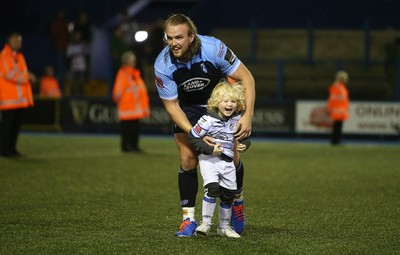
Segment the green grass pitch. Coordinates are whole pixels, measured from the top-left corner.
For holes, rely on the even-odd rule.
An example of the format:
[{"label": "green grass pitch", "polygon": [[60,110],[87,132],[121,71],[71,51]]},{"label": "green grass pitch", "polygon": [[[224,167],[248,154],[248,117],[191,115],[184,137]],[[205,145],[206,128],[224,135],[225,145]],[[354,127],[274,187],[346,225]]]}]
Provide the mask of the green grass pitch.
[{"label": "green grass pitch", "polygon": [[[177,182],[178,162],[177,151],[172,137],[142,137],[141,144],[146,154],[122,154],[119,149],[119,136],[39,135],[25,133],[20,136],[19,149],[26,157],[19,159],[0,159],[0,254],[218,254],[400,254],[400,145],[349,144],[332,148],[329,143],[285,142],[254,140],[251,149],[242,155],[245,166],[245,209],[247,220],[247,228],[238,241],[217,236],[214,227],[210,237],[178,238],[174,236],[181,220]],[[201,206],[202,190],[200,177],[196,219],[201,221]]]}]

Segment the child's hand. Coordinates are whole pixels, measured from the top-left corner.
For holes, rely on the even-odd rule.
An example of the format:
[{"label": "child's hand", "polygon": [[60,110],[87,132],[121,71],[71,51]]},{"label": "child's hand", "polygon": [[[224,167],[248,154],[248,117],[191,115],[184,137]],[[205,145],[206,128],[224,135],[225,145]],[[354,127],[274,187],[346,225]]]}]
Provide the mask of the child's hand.
[{"label": "child's hand", "polygon": [[213,156],[217,156],[221,155],[222,151],[223,153],[223,148],[219,147],[221,146],[220,144],[216,144],[215,146],[214,144],[214,149],[212,154]]},{"label": "child's hand", "polygon": [[213,146],[215,145],[215,139],[214,139],[210,136],[205,136],[204,138],[203,136],[203,141],[207,143],[208,145]]},{"label": "child's hand", "polygon": [[239,142],[238,141],[237,146],[236,148],[238,152],[244,152],[246,149],[246,145]]}]

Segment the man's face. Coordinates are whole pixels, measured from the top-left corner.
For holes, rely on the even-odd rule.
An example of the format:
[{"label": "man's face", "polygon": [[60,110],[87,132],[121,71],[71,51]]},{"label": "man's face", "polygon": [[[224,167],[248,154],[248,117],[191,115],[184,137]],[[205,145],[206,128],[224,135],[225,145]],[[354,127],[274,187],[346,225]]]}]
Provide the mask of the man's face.
[{"label": "man's face", "polygon": [[125,62],[126,65],[131,67],[135,67],[135,58],[133,56],[129,56],[126,60],[126,64]]},{"label": "man's face", "polygon": [[13,35],[9,40],[9,45],[12,50],[16,51],[20,50],[20,49],[22,45],[22,36],[18,35]]},{"label": "man's face", "polygon": [[177,25],[167,25],[166,28],[166,40],[169,47],[175,58],[180,59],[187,61],[188,50],[190,46],[194,39],[194,34],[190,34],[188,33],[189,27],[185,24],[181,24]]}]

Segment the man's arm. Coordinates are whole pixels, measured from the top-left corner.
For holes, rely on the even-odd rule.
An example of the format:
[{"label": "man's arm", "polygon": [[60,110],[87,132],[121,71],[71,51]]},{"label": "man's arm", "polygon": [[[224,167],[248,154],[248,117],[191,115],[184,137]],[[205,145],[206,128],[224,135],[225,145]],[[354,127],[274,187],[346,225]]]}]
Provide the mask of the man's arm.
[{"label": "man's arm", "polygon": [[241,81],[244,87],[245,91],[245,97],[246,109],[243,115],[239,121],[236,126],[236,131],[235,138],[242,139],[249,136],[252,130],[252,120],[254,112],[255,94],[255,81],[250,71],[245,67],[243,63],[241,63],[237,70],[233,74],[229,76],[237,81]]},{"label": "man's arm", "polygon": [[180,128],[186,133],[190,133],[189,132],[192,127],[192,126],[187,117],[182,110],[177,99],[173,100],[162,100],[165,108],[168,113],[175,124]]},{"label": "man's arm", "polygon": [[15,59],[11,57],[6,55],[6,56],[2,55],[0,61],[0,75],[2,74],[3,78],[10,81],[10,82],[17,83],[25,83],[29,82],[29,75],[24,57],[20,54],[17,56],[18,60],[17,62],[21,64],[20,65],[16,64],[16,63]]}]

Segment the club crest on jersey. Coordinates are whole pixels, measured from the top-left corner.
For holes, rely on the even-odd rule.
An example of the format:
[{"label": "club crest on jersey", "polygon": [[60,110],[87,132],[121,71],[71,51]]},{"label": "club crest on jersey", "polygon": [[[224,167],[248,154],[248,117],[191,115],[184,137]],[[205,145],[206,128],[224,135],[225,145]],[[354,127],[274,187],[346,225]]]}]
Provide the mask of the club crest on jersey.
[{"label": "club crest on jersey", "polygon": [[204,89],[210,82],[210,80],[205,78],[200,77],[196,77],[186,81],[178,86],[179,88],[187,92],[196,91]]},{"label": "club crest on jersey", "polygon": [[224,50],[225,47],[223,43],[221,41],[220,45],[220,48],[217,56],[220,58],[222,57]]},{"label": "club crest on jersey", "polygon": [[204,73],[208,73],[208,71],[204,63],[200,63],[202,64],[200,65],[202,70]]}]

